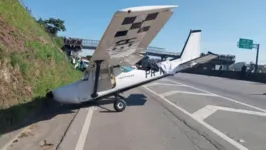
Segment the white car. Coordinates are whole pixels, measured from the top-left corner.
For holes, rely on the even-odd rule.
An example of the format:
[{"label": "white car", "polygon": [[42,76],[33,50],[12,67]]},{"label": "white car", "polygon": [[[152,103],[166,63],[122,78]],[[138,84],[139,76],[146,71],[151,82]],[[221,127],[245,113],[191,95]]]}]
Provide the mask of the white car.
[{"label": "white car", "polygon": [[82,60],[83,63],[85,68],[87,68],[89,64],[89,61],[87,60]]}]

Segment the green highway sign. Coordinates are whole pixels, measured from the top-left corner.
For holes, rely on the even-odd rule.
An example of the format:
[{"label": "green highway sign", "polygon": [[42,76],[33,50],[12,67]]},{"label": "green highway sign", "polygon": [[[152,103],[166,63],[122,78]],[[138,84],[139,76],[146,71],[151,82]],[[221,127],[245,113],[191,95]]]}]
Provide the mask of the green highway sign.
[{"label": "green highway sign", "polygon": [[241,48],[248,49],[252,49],[253,47],[253,40],[240,38],[239,40],[238,47]]}]

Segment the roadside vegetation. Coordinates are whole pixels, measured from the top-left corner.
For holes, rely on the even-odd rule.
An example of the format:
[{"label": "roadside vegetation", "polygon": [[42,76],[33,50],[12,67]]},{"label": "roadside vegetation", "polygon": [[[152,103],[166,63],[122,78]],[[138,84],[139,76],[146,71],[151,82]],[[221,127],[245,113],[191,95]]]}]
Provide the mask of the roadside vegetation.
[{"label": "roadside vegetation", "polygon": [[[81,78],[82,74],[81,72],[74,69],[60,48],[62,47],[62,38],[57,36],[57,32],[66,30],[63,24],[64,23],[61,19],[35,20],[30,14],[30,13],[21,6],[18,0],[1,0],[0,5],[0,83],[0,136],[6,130],[24,122],[27,118],[42,108],[45,94],[50,89],[72,82]],[[59,23],[57,27],[52,25]]]}]

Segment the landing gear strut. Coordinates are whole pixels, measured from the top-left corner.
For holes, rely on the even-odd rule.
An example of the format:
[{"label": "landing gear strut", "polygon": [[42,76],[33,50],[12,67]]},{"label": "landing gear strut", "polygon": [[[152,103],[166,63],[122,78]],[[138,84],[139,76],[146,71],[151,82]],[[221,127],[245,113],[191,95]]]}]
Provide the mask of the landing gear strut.
[{"label": "landing gear strut", "polygon": [[126,106],[126,102],[124,97],[120,95],[116,94],[115,96],[115,100],[113,105],[115,110],[118,112],[121,112],[125,110]]}]

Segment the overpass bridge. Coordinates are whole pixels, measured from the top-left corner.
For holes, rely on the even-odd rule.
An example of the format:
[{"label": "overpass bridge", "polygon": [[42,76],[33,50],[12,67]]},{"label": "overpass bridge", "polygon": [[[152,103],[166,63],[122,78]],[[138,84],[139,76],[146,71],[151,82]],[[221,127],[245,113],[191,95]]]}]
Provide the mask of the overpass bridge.
[{"label": "overpass bridge", "polygon": [[[82,49],[93,50],[95,50],[99,43],[99,40],[82,39],[70,38],[68,39],[64,39],[64,47],[76,49],[75,51],[78,51]],[[156,47],[150,46],[147,49],[146,53],[144,55],[152,56],[161,57],[162,60],[166,60],[165,59],[170,57],[171,58],[178,58],[180,55],[180,53],[172,52],[168,52],[163,48]]]},{"label": "overpass bridge", "polygon": [[[69,56],[69,51],[79,52],[80,51],[83,49],[91,50],[94,51],[98,45],[99,44],[99,40],[80,39],[74,38],[65,38],[64,41],[64,50],[68,55]],[[146,53],[144,53],[144,55],[151,56],[161,57],[161,60],[166,60],[166,58],[178,58],[180,57],[180,53],[170,52],[165,51],[165,49],[163,48],[149,46],[147,49]],[[235,56],[233,55],[224,55],[218,54],[219,56],[218,58],[214,59],[208,63],[202,66],[203,68],[203,66],[208,68],[208,67],[212,68],[216,66],[214,65],[222,65],[226,67],[228,70],[228,66],[234,63],[235,61]],[[204,55],[203,52],[202,55]]]}]

